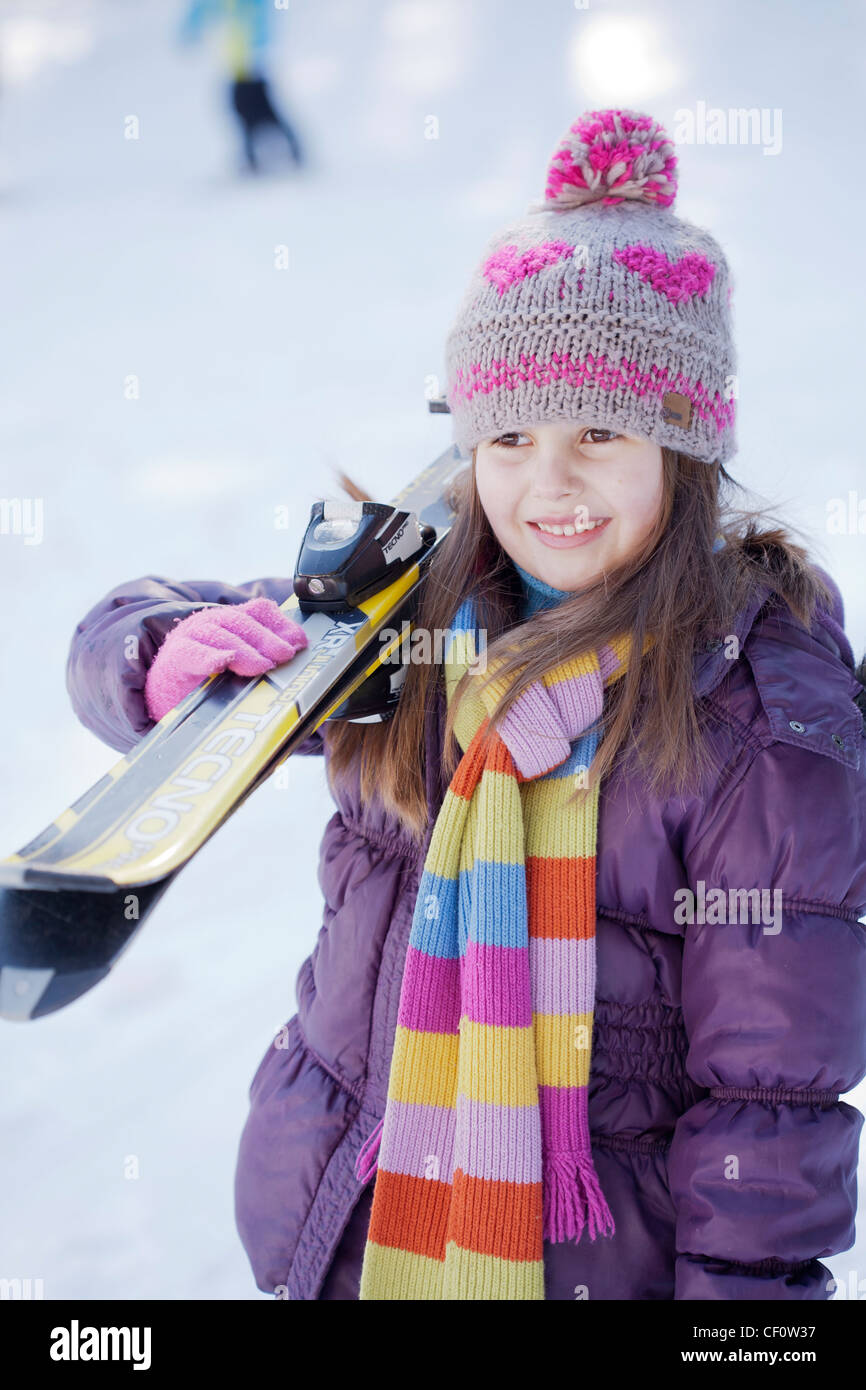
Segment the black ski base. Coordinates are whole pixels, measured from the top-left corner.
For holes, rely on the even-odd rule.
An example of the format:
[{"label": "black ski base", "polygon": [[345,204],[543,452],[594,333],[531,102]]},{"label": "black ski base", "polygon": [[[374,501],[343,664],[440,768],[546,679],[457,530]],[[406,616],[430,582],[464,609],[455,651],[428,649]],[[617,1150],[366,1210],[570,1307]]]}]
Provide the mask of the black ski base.
[{"label": "black ski base", "polygon": [[110,891],[52,890],[0,888],[0,1018],[17,1021],[33,1020],[65,1007],[105,978],[171,882],[173,874],[154,884]]}]

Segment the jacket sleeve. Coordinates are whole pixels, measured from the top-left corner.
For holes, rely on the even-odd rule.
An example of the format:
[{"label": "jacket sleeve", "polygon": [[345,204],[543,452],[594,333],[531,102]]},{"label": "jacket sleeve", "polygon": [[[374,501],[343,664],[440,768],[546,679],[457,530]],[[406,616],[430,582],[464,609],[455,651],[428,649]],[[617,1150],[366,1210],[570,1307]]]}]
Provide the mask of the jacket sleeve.
[{"label": "jacket sleeve", "polygon": [[[866,780],[864,770],[784,742],[774,742],[745,756],[746,767],[682,847],[689,888],[698,896],[702,880],[707,901],[704,918],[685,919],[681,1004],[689,1043],[687,1072],[708,1093],[678,1118],[669,1154],[669,1182],[676,1213],[675,1300],[827,1299],[833,1296],[832,1274],[819,1258],[849,1249],[855,1234],[858,1144],[864,1116],[839,1098],[866,1076],[866,929],[858,920],[866,908]],[[713,922],[709,894],[720,888],[728,904],[719,922]],[[752,891],[748,909],[742,892],[731,911],[731,890],[760,890],[761,905]],[[782,805],[786,821],[772,811]]]},{"label": "jacket sleeve", "polygon": [[[66,683],[74,711],[81,722],[100,739],[121,752],[126,752],[155,726],[146,709],[144,688],[147,672],[162,642],[175,622],[204,607],[217,604],[242,603],[255,597],[268,597],[280,604],[292,593],[292,578],[262,578],[236,586],[212,580],[175,581],[150,575],[119,585],[93,606],[76,626],[67,658]],[[323,753],[322,730],[315,731],[292,755]]]}]

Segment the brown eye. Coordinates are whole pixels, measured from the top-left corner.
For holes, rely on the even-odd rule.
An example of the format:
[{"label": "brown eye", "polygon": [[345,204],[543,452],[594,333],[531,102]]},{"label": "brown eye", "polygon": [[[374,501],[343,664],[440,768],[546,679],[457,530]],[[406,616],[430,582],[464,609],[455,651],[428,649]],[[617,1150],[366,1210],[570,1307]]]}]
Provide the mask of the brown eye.
[{"label": "brown eye", "polygon": [[492,442],[495,446],[502,445],[507,448],[514,446],[504,441],[513,440],[523,437],[522,432],[512,431],[504,434],[494,439]]},{"label": "brown eye", "polygon": [[609,436],[609,438],[600,440],[589,440],[590,443],[607,443],[616,438],[621,437],[617,433],[609,430],[605,430],[601,428],[590,428],[587,432],[587,434],[605,434]]}]

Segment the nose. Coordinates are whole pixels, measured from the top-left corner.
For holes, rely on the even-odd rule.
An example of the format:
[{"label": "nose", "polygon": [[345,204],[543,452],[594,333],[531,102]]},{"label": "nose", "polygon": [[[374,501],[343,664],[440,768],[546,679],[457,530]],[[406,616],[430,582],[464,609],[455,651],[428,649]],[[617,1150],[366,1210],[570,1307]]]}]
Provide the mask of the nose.
[{"label": "nose", "polygon": [[531,494],[537,498],[551,501],[568,498],[578,501],[583,494],[584,484],[579,461],[566,441],[550,441],[535,451],[531,483]]}]

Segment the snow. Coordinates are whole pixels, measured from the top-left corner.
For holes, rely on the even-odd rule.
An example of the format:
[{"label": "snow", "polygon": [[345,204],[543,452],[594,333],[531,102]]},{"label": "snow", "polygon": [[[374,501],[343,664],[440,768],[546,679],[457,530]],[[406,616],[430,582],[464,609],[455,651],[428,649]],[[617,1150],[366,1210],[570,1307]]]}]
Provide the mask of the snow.
[{"label": "snow", "polygon": [[[682,148],[679,211],[712,228],[732,259],[741,362],[740,453],[730,468],[799,525],[844,592],[848,631],[858,656],[866,647],[863,535],[827,533],[827,503],[863,483],[849,403],[860,398],[850,267],[860,262],[844,131],[855,128],[858,46],[847,7],[738,0],[716,11],[681,0],[640,9],[640,40],[622,47],[620,23],[632,7],[530,6],[515,0],[298,0],[276,16],[271,85],[311,155],[307,170],[258,180],[242,173],[216,35],[196,49],[175,42],[181,9],[164,0],[6,0],[0,7],[0,202],[5,324],[0,409],[3,497],[42,499],[41,543],[0,534],[0,655],[5,736],[0,831],[5,854],[24,843],[111,766],[117,756],[77,724],[64,687],[64,661],[75,623],[110,587],[143,574],[240,581],[292,571],[311,500],[336,491],[335,464],[386,499],[450,441],[449,419],[426,413],[424,386],[442,373],[444,337],[485,240],[539,195],[545,163],[570,120],[589,105],[645,105],[666,123],[700,97],[712,105],[781,107],[786,127],[782,153],[728,146]],[[285,786],[269,781],[216,835],[175,883],[109,979],[70,1008],[32,1025],[0,1027],[0,1276],[42,1279],[45,1298],[259,1299],[233,1221],[232,1173],[252,1075],[276,1031],[295,1012],[294,979],[322,920],[317,847],[332,805],[319,761],[294,759]],[[848,1289],[866,1274],[866,1234],[851,1251],[825,1261]],[[290,507],[289,533],[274,524],[280,506]],[[863,1086],[847,1097],[863,1109]]]}]

